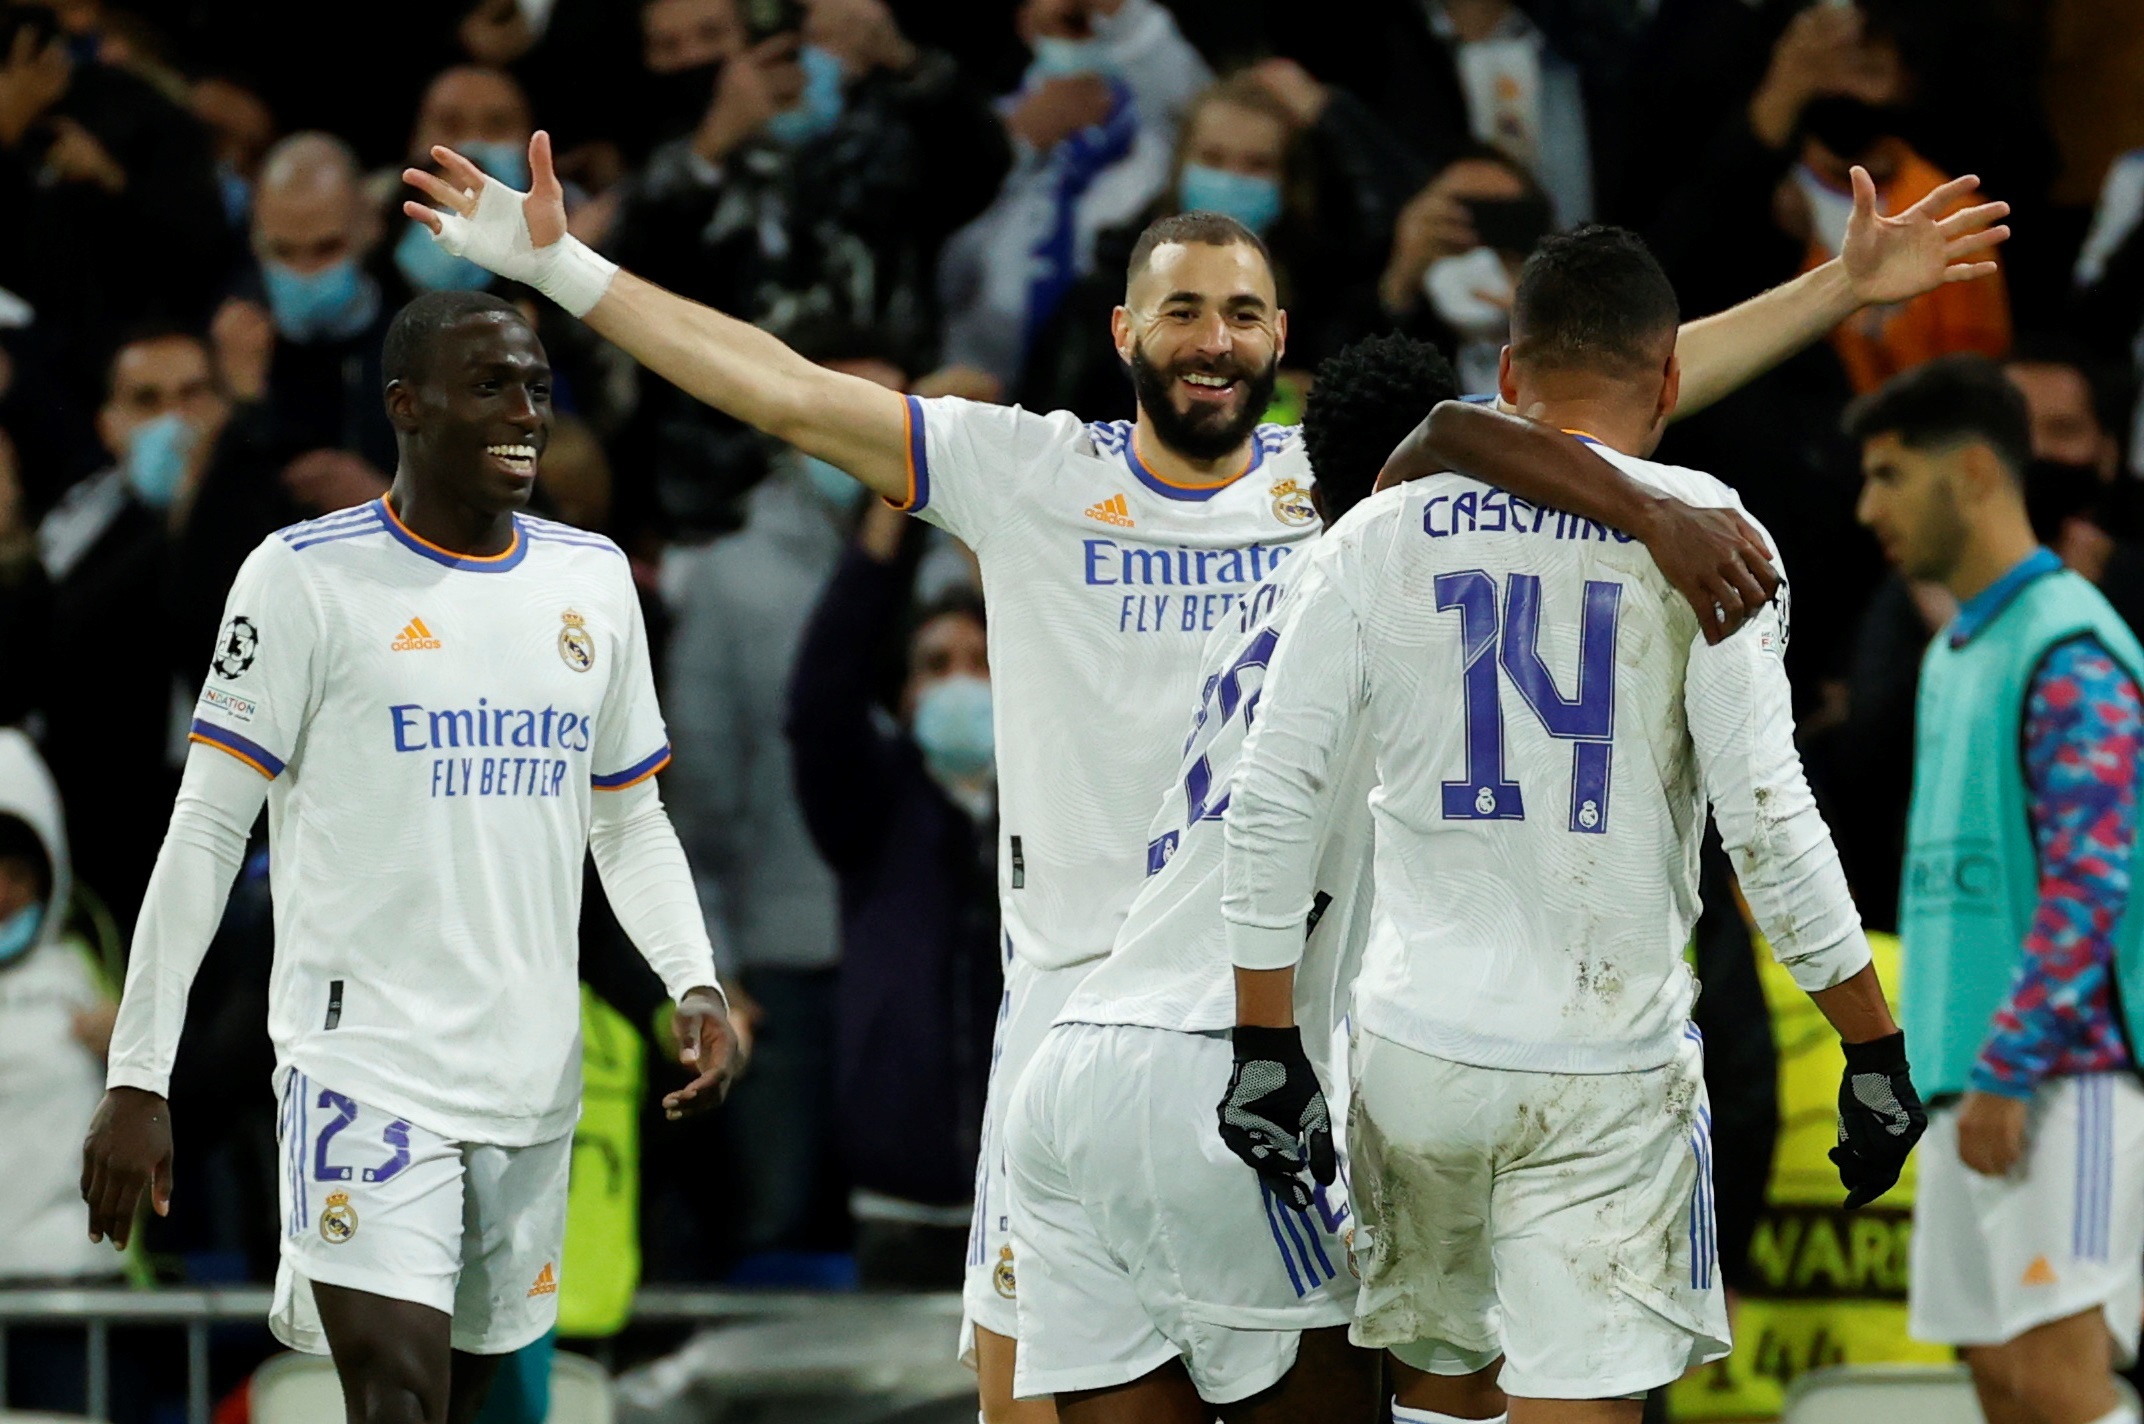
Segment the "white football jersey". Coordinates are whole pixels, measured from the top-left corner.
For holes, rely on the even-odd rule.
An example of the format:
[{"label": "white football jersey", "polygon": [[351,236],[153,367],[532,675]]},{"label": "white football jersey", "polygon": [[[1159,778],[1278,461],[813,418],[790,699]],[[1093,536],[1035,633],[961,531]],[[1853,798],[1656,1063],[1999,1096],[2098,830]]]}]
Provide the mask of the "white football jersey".
[{"label": "white football jersey", "polygon": [[[1224,905],[1232,964],[1278,968],[1299,956],[1317,852],[1317,813],[1352,731],[1367,724],[1376,743],[1375,904],[1354,1006],[1356,1026],[1432,1055],[1486,1067],[1582,1073],[1639,1070],[1671,1061],[1681,1041],[1694,990],[1682,953],[1699,910],[1697,860],[1708,794],[1754,914],[1805,988],[1839,982],[1869,961],[1835,850],[1800,771],[1784,667],[1783,598],[1718,647],[1704,645],[1695,617],[1641,545],[1586,519],[1540,508],[1464,477],[1443,474],[1372,498],[1343,520],[1298,585],[1294,617],[1276,653],[1225,822]],[[1740,507],[1732,491],[1709,476],[1596,449],[1635,478],[1693,505]]]},{"label": "white football jersey", "polygon": [[[1236,1020],[1234,979],[1222,918],[1223,821],[1245,739],[1257,718],[1266,671],[1296,605],[1290,590],[1332,544],[1313,543],[1239,603],[1233,624],[1210,637],[1199,693],[1177,771],[1149,827],[1146,879],[1107,958],[1086,977],[1059,1014],[1059,1022],[1138,1025],[1191,1033],[1228,1029]],[[1375,781],[1374,747],[1361,727],[1336,765],[1334,793],[1321,809],[1312,917],[1296,979],[1297,1022],[1318,1029],[1304,1038],[1322,1067],[1328,1029],[1340,1020],[1367,932],[1372,836],[1367,800]]]},{"label": "white football jersey", "polygon": [[1085,424],[1066,412],[1044,415],[952,398],[908,399],[912,491],[908,508],[967,542],[978,554],[988,609],[1000,811],[999,883],[1005,928],[1016,953],[1042,968],[1062,968],[1104,955],[1145,876],[1152,799],[1174,770],[1185,710],[1198,694],[1201,650],[1211,632],[1234,624],[1236,604],[1321,525],[1307,493],[1313,480],[1295,428],[1260,426],[1244,473],[1229,483],[1208,487],[1176,486],[1155,476],[1138,456],[1128,422]]},{"label": "white football jersey", "polygon": [[509,550],[489,559],[452,554],[413,535],[381,500],[269,535],[239,571],[191,733],[270,777],[268,806],[275,931],[269,1026],[280,1065],[446,1137],[516,1147],[571,1131],[580,1095],[577,931],[593,791],[627,787],[654,775],[670,757],[628,561],[607,538],[521,515]]}]

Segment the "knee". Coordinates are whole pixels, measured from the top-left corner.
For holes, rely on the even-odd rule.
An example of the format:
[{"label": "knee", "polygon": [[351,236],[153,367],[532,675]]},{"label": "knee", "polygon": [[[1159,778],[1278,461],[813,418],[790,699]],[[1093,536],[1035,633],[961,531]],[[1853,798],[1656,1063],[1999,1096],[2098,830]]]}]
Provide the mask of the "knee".
[{"label": "knee", "polygon": [[376,1379],[363,1382],[355,1388],[355,1399],[347,1401],[349,1424],[445,1424],[444,1404],[428,1409],[425,1395],[410,1384]]}]

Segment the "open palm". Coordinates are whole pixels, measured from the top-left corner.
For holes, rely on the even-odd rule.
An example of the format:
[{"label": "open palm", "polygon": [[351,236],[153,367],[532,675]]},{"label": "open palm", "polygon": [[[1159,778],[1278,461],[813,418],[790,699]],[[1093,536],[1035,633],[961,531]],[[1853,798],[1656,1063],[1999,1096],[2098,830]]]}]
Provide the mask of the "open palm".
[{"label": "open palm", "polygon": [[[567,223],[563,189],[555,173],[550,136],[540,129],[531,138],[528,152],[532,189],[520,198],[530,244],[537,249],[547,248],[567,235]],[[438,175],[414,168],[404,169],[403,180],[420,190],[440,208],[467,219],[473,217],[485,191],[487,176],[468,158],[444,146],[436,146],[430,151],[442,170]],[[441,212],[416,201],[404,203],[404,212],[436,233],[442,229]]]},{"label": "open palm", "polygon": [[1926,293],[1943,284],[1994,275],[1999,269],[1992,252],[2011,234],[1999,221],[2010,213],[2007,202],[1992,201],[1951,211],[1978,188],[1978,176],[1967,175],[1946,182],[1894,217],[1877,213],[1875,185],[1867,171],[1857,165],[1851,171],[1854,205],[1840,255],[1855,299],[1862,305],[1898,303]]}]

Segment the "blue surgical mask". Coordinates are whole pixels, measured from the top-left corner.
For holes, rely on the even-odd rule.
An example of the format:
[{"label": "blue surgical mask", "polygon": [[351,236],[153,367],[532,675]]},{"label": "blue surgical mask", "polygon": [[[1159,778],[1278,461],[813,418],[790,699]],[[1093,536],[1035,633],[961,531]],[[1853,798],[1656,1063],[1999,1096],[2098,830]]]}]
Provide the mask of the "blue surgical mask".
[{"label": "blue surgical mask", "polygon": [[530,174],[525,145],[508,142],[475,140],[459,144],[457,149],[487,175],[513,188],[526,192],[530,186]]},{"label": "blue surgical mask", "polygon": [[802,454],[799,458],[800,467],[816,494],[836,511],[847,512],[859,502],[865,488],[854,478],[838,467],[816,457]]},{"label": "blue surgical mask", "polygon": [[417,292],[456,290],[483,290],[493,282],[493,273],[466,258],[453,255],[433,240],[428,228],[413,221],[395,248],[394,259],[398,270]]},{"label": "blue surgical mask", "polygon": [[1059,36],[1038,36],[1031,43],[1033,59],[1029,72],[1029,79],[1042,80],[1086,74],[1110,75],[1114,67],[1102,42],[1095,39],[1078,40]]},{"label": "blue surgical mask", "polygon": [[180,412],[170,412],[135,427],[128,437],[123,467],[127,484],[139,500],[150,509],[161,512],[171,507],[183,482],[199,434]]},{"label": "blue surgical mask", "polygon": [[985,679],[956,674],[931,684],[918,697],[912,731],[933,771],[952,778],[971,778],[989,770],[993,764],[994,738],[990,682]]},{"label": "blue surgical mask", "polygon": [[795,146],[817,137],[832,128],[844,110],[844,75],[839,57],[814,45],[806,44],[800,48],[798,56],[805,80],[803,93],[797,104],[769,119],[763,128],[769,137],[784,145]]},{"label": "blue surgical mask", "polygon": [[1178,198],[1183,211],[1214,211],[1233,218],[1255,233],[1263,236],[1277,220],[1282,210],[1282,195],[1278,181],[1196,164],[1186,164],[1181,174]]},{"label": "blue surgical mask", "polygon": [[314,272],[301,274],[275,261],[263,261],[261,271],[276,327],[287,339],[302,342],[323,338],[339,339],[354,335],[368,323],[377,310],[378,288],[364,278],[353,256]]},{"label": "blue surgical mask", "polygon": [[34,903],[23,908],[0,922],[0,965],[8,964],[22,957],[36,942],[44,914],[44,905]]}]

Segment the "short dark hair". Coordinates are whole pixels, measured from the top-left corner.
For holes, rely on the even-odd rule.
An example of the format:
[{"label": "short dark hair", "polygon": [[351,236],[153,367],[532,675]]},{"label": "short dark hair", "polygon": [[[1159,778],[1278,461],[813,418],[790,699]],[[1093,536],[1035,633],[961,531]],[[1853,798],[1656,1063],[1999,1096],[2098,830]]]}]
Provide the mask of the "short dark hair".
[{"label": "short dark hair", "polygon": [[109,401],[116,392],[119,359],[129,349],[136,346],[171,341],[183,341],[199,347],[209,358],[212,370],[214,365],[213,351],[208,338],[199,331],[168,322],[146,322],[126,329],[112,347],[105,369],[105,399]]},{"label": "short dark hair", "polygon": [[1155,219],[1141,232],[1132,249],[1127,266],[1127,283],[1143,271],[1157,247],[1170,243],[1218,246],[1245,245],[1253,248],[1270,269],[1272,261],[1269,249],[1261,238],[1237,219],[1218,212],[1200,210],[1174,214]]},{"label": "short dark hair", "polygon": [[1517,283],[1512,310],[1512,359],[1540,368],[1597,370],[1619,376],[1635,375],[1653,363],[1659,340],[1672,334],[1681,318],[1674,288],[1655,257],[1636,234],[1621,228],[1588,224],[1565,234],[1546,237],[1524,264]]},{"label": "short dark hair", "polygon": [[1935,359],[1898,375],[1879,388],[1856,399],[1846,409],[1842,426],[1847,437],[1862,445],[1880,435],[1895,435],[1907,448],[1922,451],[1978,440],[1994,451],[2012,478],[2020,483],[2032,457],[2030,418],[2024,396],[2012,385],[1997,362],[1978,354],[1958,354]]},{"label": "short dark hair", "polygon": [[969,584],[957,582],[949,585],[915,610],[910,621],[908,641],[912,642],[915,635],[932,622],[947,616],[959,616],[968,618],[986,629],[988,625],[983,593]]},{"label": "short dark hair", "polygon": [[2135,398],[2134,379],[2127,365],[2118,366],[2105,360],[2077,338],[2062,332],[2020,332],[2014,336],[2010,349],[2000,360],[2005,368],[2023,365],[2068,367],[2079,373],[2087,385],[2094,416],[2104,431],[2119,438],[2130,425]]},{"label": "short dark hair", "polygon": [[1302,436],[1327,521],[1334,522],[1371,493],[1378,474],[1395,448],[1438,403],[1458,395],[1457,380],[1447,359],[1432,345],[1397,333],[1370,337],[1342,349],[1319,364],[1303,413]]},{"label": "short dark hair", "polygon": [[444,290],[420,294],[397,312],[385,337],[383,351],[383,376],[387,382],[422,380],[438,336],[471,315],[498,312],[526,325],[526,319],[520,309],[496,294],[479,290]]}]

